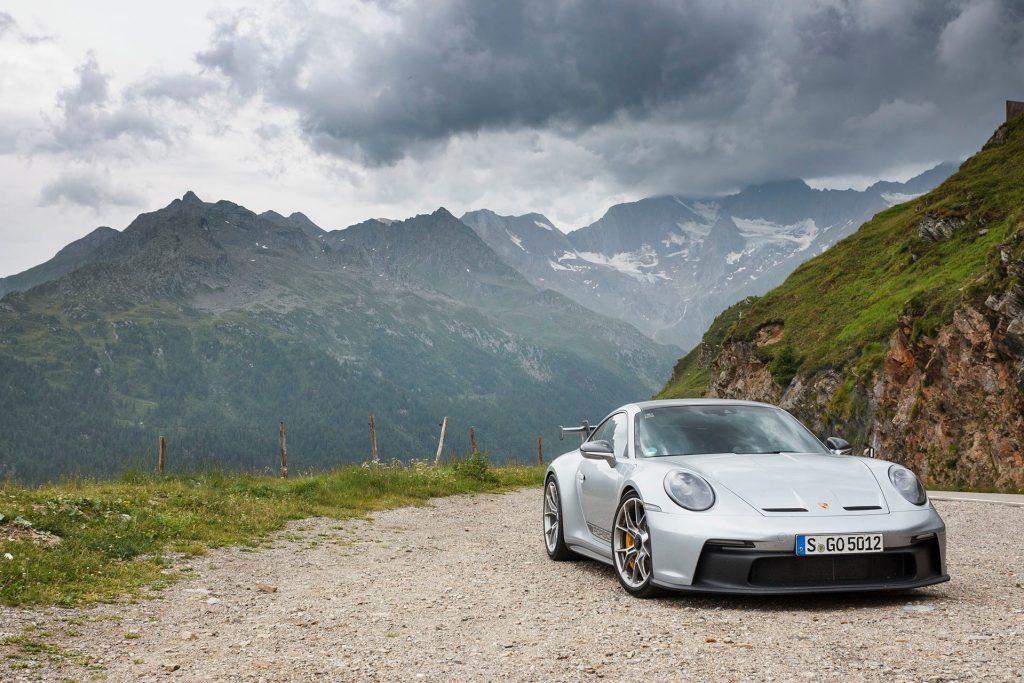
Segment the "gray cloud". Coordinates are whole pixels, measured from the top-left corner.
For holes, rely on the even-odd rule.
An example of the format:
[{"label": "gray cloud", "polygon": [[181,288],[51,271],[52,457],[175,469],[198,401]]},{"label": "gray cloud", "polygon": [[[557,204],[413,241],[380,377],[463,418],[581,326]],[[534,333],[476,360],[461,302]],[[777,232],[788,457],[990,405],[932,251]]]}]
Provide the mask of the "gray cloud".
[{"label": "gray cloud", "polygon": [[319,14],[302,6],[287,5],[287,16],[236,15],[217,23],[209,48],[196,57],[204,69],[221,74],[242,96],[257,95],[297,112],[306,139],[319,151],[378,166],[433,153],[456,137],[500,131],[545,130],[579,142],[604,160],[618,182],[652,189],[705,191],[777,177],[872,173],[895,164],[958,158],[976,148],[997,122],[1003,99],[1024,94],[1024,6],[1010,0],[884,2],[843,0],[797,3],[529,0],[518,3],[449,2],[376,7],[380,29],[368,30],[351,17]]},{"label": "gray cloud", "polygon": [[168,141],[168,134],[164,125],[151,113],[137,103],[131,102],[118,103],[110,93],[109,75],[102,71],[94,55],[90,54],[84,63],[75,70],[77,81],[74,85],[60,92],[58,96],[59,118],[52,124],[49,137],[38,145],[39,149],[46,151],[83,152],[102,144],[127,139],[137,142],[152,141]]},{"label": "gray cloud", "polygon": [[11,38],[24,43],[33,44],[50,42],[54,39],[49,36],[29,34],[22,30],[15,18],[10,13],[4,12],[0,12],[0,39]]},{"label": "gray cloud", "polygon": [[40,193],[39,204],[43,206],[51,206],[61,204],[77,205],[97,210],[109,206],[139,206],[142,202],[140,195],[129,189],[115,185],[111,181],[108,174],[90,170],[66,172],[45,186]]},{"label": "gray cloud", "polygon": [[163,99],[182,104],[193,104],[204,97],[221,92],[221,85],[213,79],[188,73],[158,75],[134,84],[126,90],[126,98],[133,101],[144,100],[159,100]]},{"label": "gray cloud", "polygon": [[17,24],[13,16],[5,12],[0,12],[0,37],[7,35],[17,29]]}]

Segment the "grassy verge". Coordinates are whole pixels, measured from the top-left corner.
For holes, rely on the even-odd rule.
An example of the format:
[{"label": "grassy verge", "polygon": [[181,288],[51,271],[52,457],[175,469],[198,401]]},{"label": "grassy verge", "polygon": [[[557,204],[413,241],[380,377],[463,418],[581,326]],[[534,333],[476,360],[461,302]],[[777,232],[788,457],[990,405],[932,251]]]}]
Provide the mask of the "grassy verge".
[{"label": "grassy verge", "polygon": [[472,461],[437,468],[420,464],[405,466],[356,466],[285,480],[264,476],[212,473],[163,479],[134,475],[112,482],[76,481],[30,489],[9,483],[0,486],[0,605],[58,604],[73,605],[139,595],[144,589],[158,588],[174,579],[167,571],[173,554],[200,554],[213,547],[242,544],[254,545],[290,520],[313,516],[352,518],[377,510],[420,504],[430,498],[456,494],[505,490],[542,483],[543,467],[488,468]]}]

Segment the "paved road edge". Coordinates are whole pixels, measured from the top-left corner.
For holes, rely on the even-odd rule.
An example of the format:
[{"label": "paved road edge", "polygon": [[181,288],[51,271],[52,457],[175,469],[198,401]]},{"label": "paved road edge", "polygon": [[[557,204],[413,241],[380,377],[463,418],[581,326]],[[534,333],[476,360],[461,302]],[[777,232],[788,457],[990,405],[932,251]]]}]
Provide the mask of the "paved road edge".
[{"label": "paved road edge", "polygon": [[994,503],[1019,507],[1024,507],[1024,495],[1012,494],[984,493],[964,492],[942,491],[928,491],[929,498],[934,501],[949,501],[972,502]]}]

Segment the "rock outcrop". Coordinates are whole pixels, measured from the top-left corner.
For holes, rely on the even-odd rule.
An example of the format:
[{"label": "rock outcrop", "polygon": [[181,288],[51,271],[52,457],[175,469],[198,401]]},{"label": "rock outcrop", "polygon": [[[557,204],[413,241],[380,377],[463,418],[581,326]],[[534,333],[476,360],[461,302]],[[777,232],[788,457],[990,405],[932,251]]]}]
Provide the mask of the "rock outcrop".
[{"label": "rock outcrop", "polygon": [[785,387],[778,386],[770,371],[770,349],[782,339],[782,324],[764,325],[752,341],[727,341],[712,365],[708,396],[758,400],[779,404],[806,422],[817,433],[825,435],[839,431],[859,448],[874,447],[880,456],[911,466],[930,486],[1024,488],[1024,284],[1024,259],[1013,257],[1021,232],[1001,248],[1003,289],[990,294],[982,305],[964,303],[953,312],[952,320],[931,335],[915,334],[915,316],[904,316],[886,345],[881,363],[860,377],[857,368],[828,368],[798,375]]}]

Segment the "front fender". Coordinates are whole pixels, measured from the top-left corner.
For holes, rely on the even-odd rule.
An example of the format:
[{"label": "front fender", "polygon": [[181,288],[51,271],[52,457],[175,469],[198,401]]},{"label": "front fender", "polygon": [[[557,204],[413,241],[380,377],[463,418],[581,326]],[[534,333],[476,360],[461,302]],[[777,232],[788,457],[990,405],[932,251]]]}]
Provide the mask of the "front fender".
[{"label": "front fender", "polygon": [[694,516],[698,520],[709,515],[746,516],[761,517],[760,513],[723,485],[711,477],[701,475],[711,486],[715,494],[715,503],[708,511],[694,512],[681,507],[670,498],[665,490],[664,483],[665,478],[672,470],[689,469],[676,463],[666,463],[653,460],[640,460],[628,477],[624,479],[619,495],[620,500],[626,489],[631,488],[637,491],[647,508],[651,510],[690,516]]}]

